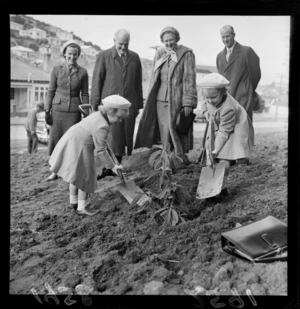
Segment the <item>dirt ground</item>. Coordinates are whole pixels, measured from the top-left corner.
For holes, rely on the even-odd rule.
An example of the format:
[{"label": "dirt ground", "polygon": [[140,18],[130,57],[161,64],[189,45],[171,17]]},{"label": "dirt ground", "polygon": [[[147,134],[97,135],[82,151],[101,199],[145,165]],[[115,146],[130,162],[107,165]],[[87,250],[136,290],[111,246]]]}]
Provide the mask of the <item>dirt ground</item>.
[{"label": "dirt ground", "polygon": [[[131,206],[114,186],[119,180],[115,177],[108,177],[99,181],[100,191],[89,198],[89,208],[101,210],[95,217],[79,217],[69,209],[68,184],[61,179],[51,182],[44,182],[49,174],[47,150],[43,149],[31,156],[26,153],[11,152],[11,207],[10,242],[10,294],[30,294],[34,289],[39,295],[48,293],[44,283],[48,283],[56,294],[63,293],[105,295],[125,294],[130,295],[158,294],[163,295],[177,295],[218,293],[222,295],[231,295],[234,288],[241,295],[246,295],[247,288],[254,295],[287,295],[287,262],[279,262],[254,264],[233,257],[224,252],[221,247],[221,232],[233,229],[239,224],[244,225],[264,218],[270,214],[287,223],[287,132],[256,133],[256,144],[249,166],[232,166],[228,179],[228,196],[206,201],[195,199],[200,170],[196,162],[200,152],[200,143],[188,154],[192,164],[179,169],[172,176],[172,180],[182,185],[190,197],[185,202],[187,222],[162,230],[161,220],[152,217],[147,206],[143,208],[137,205]],[[129,177],[138,183],[152,172],[148,162],[150,150],[135,151],[131,157],[125,157],[123,165]],[[151,181],[140,187],[144,190],[155,189],[158,181]]]}]

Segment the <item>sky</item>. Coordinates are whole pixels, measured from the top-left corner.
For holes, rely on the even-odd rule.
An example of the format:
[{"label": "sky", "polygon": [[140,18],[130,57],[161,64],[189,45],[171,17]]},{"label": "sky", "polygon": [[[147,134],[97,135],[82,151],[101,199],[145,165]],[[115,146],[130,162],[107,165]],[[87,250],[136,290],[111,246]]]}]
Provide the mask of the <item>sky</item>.
[{"label": "sky", "polygon": [[132,16],[126,15],[122,16],[106,15],[27,15],[36,19],[72,32],[84,41],[89,41],[103,49],[107,49],[113,46],[113,35],[120,28],[125,28],[131,33],[130,49],[138,53],[141,58],[153,59],[155,51],[150,46],[162,45],[160,38],[160,31],[167,26],[173,26],[179,31],[181,39],[179,43],[194,50],[197,65],[208,65],[215,66],[217,54],[224,48],[220,35],[220,28],[225,25],[233,25],[236,34],[235,38],[240,44],[252,47],[259,57],[262,74],[260,84],[267,84],[273,82],[279,83],[282,78],[282,83],[288,83],[289,63],[290,16],[200,16],[182,16],[162,15],[158,16],[138,15]]}]

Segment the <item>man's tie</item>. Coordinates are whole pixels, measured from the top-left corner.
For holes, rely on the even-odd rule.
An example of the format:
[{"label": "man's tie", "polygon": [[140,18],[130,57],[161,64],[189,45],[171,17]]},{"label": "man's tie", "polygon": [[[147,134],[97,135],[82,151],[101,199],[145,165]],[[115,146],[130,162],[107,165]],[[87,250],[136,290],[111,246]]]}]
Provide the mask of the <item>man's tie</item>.
[{"label": "man's tie", "polygon": [[126,55],[124,53],[123,55],[122,53],[121,58],[123,62],[123,64],[125,64],[127,59]]},{"label": "man's tie", "polygon": [[231,53],[231,49],[228,49],[227,52],[226,57],[227,63],[229,60],[229,58]]}]

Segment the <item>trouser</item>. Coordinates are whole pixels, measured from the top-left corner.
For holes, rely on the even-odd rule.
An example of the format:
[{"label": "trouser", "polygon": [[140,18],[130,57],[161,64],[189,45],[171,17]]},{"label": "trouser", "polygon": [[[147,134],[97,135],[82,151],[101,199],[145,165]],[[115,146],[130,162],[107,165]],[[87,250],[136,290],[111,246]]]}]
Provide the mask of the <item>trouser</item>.
[{"label": "trouser", "polygon": [[28,148],[28,153],[35,153],[37,152],[38,144],[38,138],[36,133],[32,133],[28,130],[25,131],[27,131],[28,145],[27,144]]},{"label": "trouser", "polygon": [[169,142],[170,144],[171,142],[169,126],[169,103],[163,101],[157,100],[157,116],[160,134],[162,144],[164,149],[166,149]]}]

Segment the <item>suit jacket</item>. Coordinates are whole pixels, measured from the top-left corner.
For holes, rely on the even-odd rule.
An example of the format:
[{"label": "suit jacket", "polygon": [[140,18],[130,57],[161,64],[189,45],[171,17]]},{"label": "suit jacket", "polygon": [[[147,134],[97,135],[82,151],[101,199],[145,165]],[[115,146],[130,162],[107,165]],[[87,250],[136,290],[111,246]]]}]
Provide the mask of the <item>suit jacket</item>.
[{"label": "suit jacket", "polygon": [[116,123],[111,125],[111,134],[109,138],[109,143],[113,151],[117,156],[121,156],[125,154],[125,146],[127,146],[127,154],[130,155],[133,147],[133,138],[135,122],[135,119],[138,113],[138,110],[143,108],[142,81],[142,68],[140,59],[137,53],[128,50],[128,55],[126,63],[123,65],[122,59],[118,54],[115,46],[98,54],[93,73],[91,96],[91,103],[94,109],[97,110],[99,105],[102,104],[101,100],[110,95],[117,94],[125,98],[130,101],[131,105],[129,112],[129,117],[127,117],[123,124]]},{"label": "suit jacket", "polygon": [[78,65],[75,66],[71,74],[70,74],[66,63],[63,63],[54,67],[51,73],[49,88],[46,102],[45,109],[52,109],[57,111],[70,112],[80,112],[77,107],[81,104],[89,104],[88,81],[88,74],[86,69],[81,67]]},{"label": "suit jacket", "polygon": [[[218,151],[217,158],[222,159],[234,160],[249,157],[252,148],[254,144],[254,131],[252,123],[244,108],[229,94],[227,94],[227,98],[220,106],[216,107],[204,101],[201,104],[201,109],[208,121],[213,123],[214,129],[214,149]],[[208,148],[210,139],[210,130],[208,130],[206,141],[206,148]]]},{"label": "suit jacket", "polygon": [[[177,133],[176,126],[177,116],[184,106],[196,108],[197,104],[196,72],[195,55],[191,49],[182,45],[178,45],[176,52],[178,63],[174,63],[170,69],[168,79],[168,85],[167,100],[170,104],[169,113],[169,128],[172,141],[176,154],[181,155],[193,148],[193,127],[190,128],[189,133],[185,135]],[[156,52],[154,60],[152,72],[149,86],[149,90],[144,110],[139,125],[136,141],[135,148],[145,147],[150,148],[155,144],[159,142],[159,130],[157,118],[157,95],[161,84],[160,77],[160,73],[162,66],[159,61],[167,52],[165,48],[162,48]]]},{"label": "suit jacket", "polygon": [[230,82],[230,88],[229,93],[244,107],[252,121],[253,106],[255,105],[255,90],[258,84],[261,77],[261,72],[259,62],[259,58],[252,48],[247,46],[242,46],[237,42],[229,58],[229,60],[227,63],[226,56],[226,48],[223,49],[217,56],[216,62],[218,73],[226,77]]}]

